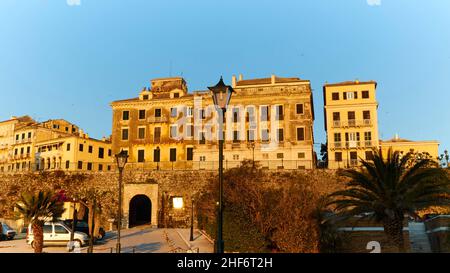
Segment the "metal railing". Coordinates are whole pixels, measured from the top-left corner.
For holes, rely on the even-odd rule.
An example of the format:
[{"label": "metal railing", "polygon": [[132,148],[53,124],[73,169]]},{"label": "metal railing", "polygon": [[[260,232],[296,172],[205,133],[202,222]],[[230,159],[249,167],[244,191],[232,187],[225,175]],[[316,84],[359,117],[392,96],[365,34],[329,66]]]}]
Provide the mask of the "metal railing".
[{"label": "metal railing", "polygon": [[369,140],[364,140],[366,141],[351,141],[335,142],[329,143],[331,144],[330,147],[332,149],[340,149],[359,148],[370,148],[374,147],[375,143],[373,141]]},{"label": "metal railing", "polygon": [[[55,171],[78,172],[116,172],[116,164],[113,162],[83,162],[80,164],[77,162],[71,162],[67,163],[63,162],[47,162],[39,164],[32,164],[28,162],[20,162],[18,163],[9,163],[5,165],[10,167],[5,169],[2,172],[14,173],[33,172],[50,172]],[[125,167],[125,171],[134,171],[138,172],[155,171],[185,171],[198,170],[217,171],[219,167],[219,161],[191,161],[185,160],[183,161],[171,161],[149,162],[129,162]],[[255,160],[255,165],[259,166],[263,169],[277,170],[278,169],[294,170],[303,169],[310,169],[315,168],[315,163],[311,160],[306,160],[264,159],[259,160]],[[241,166],[243,160],[224,160],[223,165],[224,169],[229,169]]]},{"label": "metal railing", "polygon": [[344,121],[338,120],[334,120],[331,127],[336,128],[355,127],[359,127],[372,126],[372,120],[370,119],[357,120],[355,119],[349,119],[351,120]]},{"label": "metal railing", "polygon": [[169,120],[169,118],[167,116],[163,115],[160,117],[149,117],[147,118],[147,122],[152,123],[161,123],[168,122]]}]

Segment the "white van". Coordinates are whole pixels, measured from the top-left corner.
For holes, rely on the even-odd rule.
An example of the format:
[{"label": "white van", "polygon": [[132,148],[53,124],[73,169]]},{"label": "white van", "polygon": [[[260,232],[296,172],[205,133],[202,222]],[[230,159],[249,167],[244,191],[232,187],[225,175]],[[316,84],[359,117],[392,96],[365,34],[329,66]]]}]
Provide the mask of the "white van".
[{"label": "white van", "polygon": [[[44,245],[66,245],[70,240],[72,230],[66,225],[62,222],[46,222],[43,227],[43,233]],[[89,240],[89,236],[84,233],[75,231],[74,236],[74,241],[79,242],[81,246],[86,245]],[[30,224],[27,230],[26,242],[34,248],[34,238],[32,229]]]}]

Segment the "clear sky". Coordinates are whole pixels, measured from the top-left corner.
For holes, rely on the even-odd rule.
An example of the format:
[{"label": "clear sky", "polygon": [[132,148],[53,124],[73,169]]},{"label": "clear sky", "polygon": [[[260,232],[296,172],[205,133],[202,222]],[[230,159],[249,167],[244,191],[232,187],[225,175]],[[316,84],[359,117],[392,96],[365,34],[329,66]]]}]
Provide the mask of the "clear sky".
[{"label": "clear sky", "polygon": [[325,142],[322,89],[323,83],[358,79],[378,81],[379,121],[380,138],[389,140],[396,132],[403,138],[415,140],[440,140],[440,151],[450,148],[450,90],[448,83],[450,72],[450,0],[314,0],[306,1],[230,0],[224,1],[204,0],[0,0],[0,119],[4,120],[13,115],[29,114],[40,121],[53,118],[63,118],[77,124],[92,136],[99,138],[110,134],[112,119],[109,103],[114,100],[136,97],[143,86],[148,86],[151,78],[183,75],[190,90],[204,90],[208,85],[215,84],[222,74],[229,84],[232,75],[242,73],[245,78],[267,77],[271,74],[312,80],[315,106],[315,143]]}]

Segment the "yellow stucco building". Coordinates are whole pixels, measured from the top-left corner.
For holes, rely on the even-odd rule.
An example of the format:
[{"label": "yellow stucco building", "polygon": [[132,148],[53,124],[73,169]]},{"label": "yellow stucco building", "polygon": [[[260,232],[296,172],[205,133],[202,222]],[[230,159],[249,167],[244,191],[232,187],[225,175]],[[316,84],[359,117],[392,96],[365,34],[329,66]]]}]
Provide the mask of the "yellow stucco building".
[{"label": "yellow stucco building", "polygon": [[372,149],[379,147],[378,128],[378,118],[377,113],[378,103],[376,99],[376,91],[377,83],[373,81],[363,82],[355,81],[330,84],[325,84],[323,88],[324,104],[325,126],[327,137],[328,166],[330,169],[343,168],[357,166],[360,158],[367,159],[371,158],[372,154]]},{"label": "yellow stucco building", "polygon": [[[113,155],[122,150],[128,151],[130,168],[149,169],[216,169],[218,165],[218,119],[209,91],[188,92],[187,85],[184,79],[180,77],[152,79],[150,88],[144,88],[137,98],[116,101],[111,103],[113,111],[113,130],[112,135]],[[225,168],[237,166],[244,159],[256,159],[266,168],[310,169],[315,166],[315,155],[313,149],[313,130],[314,112],[312,94],[309,81],[296,78],[283,78],[273,75],[269,78],[244,80],[241,76],[232,78],[232,85],[235,90],[226,114],[225,123],[225,143],[224,150]]]},{"label": "yellow stucco building", "polygon": [[377,83],[373,81],[362,82],[358,81],[348,81],[339,83],[325,84],[323,88],[324,103],[325,125],[327,141],[328,168],[332,169],[354,167],[360,165],[360,159],[366,160],[371,158],[373,153],[373,149],[381,149],[383,154],[386,155],[389,149],[403,153],[413,152],[418,153],[428,153],[431,158],[437,159],[439,142],[435,141],[414,141],[402,139],[395,137],[393,139],[385,141],[379,140],[378,122],[376,93]]},{"label": "yellow stucco building", "polygon": [[383,156],[386,156],[390,148],[394,152],[398,152],[402,154],[412,153],[418,156],[428,157],[432,159],[437,160],[439,153],[438,148],[439,150],[439,142],[435,140],[423,141],[413,141],[401,138],[396,134],[392,139],[384,141],[380,140],[380,146],[382,150]]}]

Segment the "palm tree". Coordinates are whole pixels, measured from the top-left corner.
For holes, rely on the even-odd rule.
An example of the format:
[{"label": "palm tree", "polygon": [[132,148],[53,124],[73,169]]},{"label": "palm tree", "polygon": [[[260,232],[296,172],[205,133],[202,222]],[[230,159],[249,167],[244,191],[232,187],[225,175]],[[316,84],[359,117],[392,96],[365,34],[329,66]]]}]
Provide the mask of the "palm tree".
[{"label": "palm tree", "polygon": [[435,167],[435,162],[429,159],[414,159],[414,163],[410,167],[406,167],[411,161],[411,154],[402,157],[399,153],[394,153],[389,149],[386,160],[380,151],[374,150],[374,155],[372,159],[367,161],[361,159],[362,166],[360,170],[355,169],[343,170],[342,175],[350,179],[345,190],[337,191],[329,196],[334,199],[328,204],[334,204],[338,215],[346,217],[359,216],[368,217],[382,224],[387,237],[396,244],[400,252],[405,252],[403,233],[403,224],[405,215],[418,217],[416,211],[432,206],[450,205],[450,182],[446,172],[439,168]]},{"label": "palm tree", "polygon": [[47,191],[41,191],[37,194],[23,193],[20,199],[17,203],[16,207],[19,213],[23,216],[25,221],[30,223],[31,225],[34,237],[34,241],[33,245],[35,253],[41,253],[43,246],[43,226],[46,221],[54,221],[61,216],[64,211],[63,203],[59,200],[57,195]]}]

